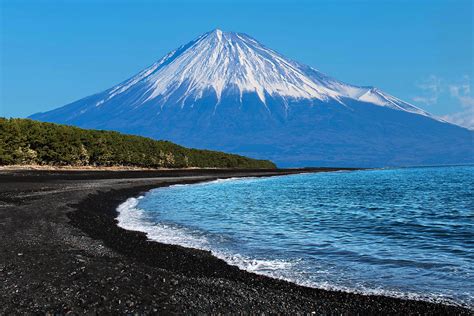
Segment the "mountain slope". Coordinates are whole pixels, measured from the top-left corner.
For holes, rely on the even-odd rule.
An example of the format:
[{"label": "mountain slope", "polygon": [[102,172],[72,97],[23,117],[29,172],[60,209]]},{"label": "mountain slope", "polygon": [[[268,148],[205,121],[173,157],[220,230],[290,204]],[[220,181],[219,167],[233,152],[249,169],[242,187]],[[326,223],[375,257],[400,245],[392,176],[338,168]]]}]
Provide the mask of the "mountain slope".
[{"label": "mountain slope", "polygon": [[442,121],[417,107],[372,87],[361,87],[344,83],[328,76],[312,68],[287,59],[244,34],[214,30],[203,35],[167,55],[135,76],[105,91],[49,112],[36,114],[31,118],[46,121],[72,124],[83,127],[108,129],[174,141],[187,146],[230,151],[260,158],[269,158],[284,166],[320,165],[329,166],[370,166],[407,165],[474,162],[473,132]]}]

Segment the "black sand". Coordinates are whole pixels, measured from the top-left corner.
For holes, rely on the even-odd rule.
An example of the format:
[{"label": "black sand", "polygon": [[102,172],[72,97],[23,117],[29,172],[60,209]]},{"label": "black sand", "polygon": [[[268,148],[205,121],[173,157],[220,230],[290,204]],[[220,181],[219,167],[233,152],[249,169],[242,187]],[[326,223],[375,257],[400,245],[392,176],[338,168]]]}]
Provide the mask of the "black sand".
[{"label": "black sand", "polygon": [[0,171],[0,314],[93,314],[216,313],[255,313],[260,312],[290,314],[300,313],[335,314],[411,314],[452,315],[473,314],[471,310],[446,305],[376,296],[368,296],[307,288],[239,270],[214,257],[208,252],[148,241],[143,233],[127,231],[116,226],[116,207],[129,197],[138,195],[150,189],[172,183],[194,182],[234,176],[261,176],[290,173],[295,171],[277,171],[182,170],[178,171],[16,171]]}]

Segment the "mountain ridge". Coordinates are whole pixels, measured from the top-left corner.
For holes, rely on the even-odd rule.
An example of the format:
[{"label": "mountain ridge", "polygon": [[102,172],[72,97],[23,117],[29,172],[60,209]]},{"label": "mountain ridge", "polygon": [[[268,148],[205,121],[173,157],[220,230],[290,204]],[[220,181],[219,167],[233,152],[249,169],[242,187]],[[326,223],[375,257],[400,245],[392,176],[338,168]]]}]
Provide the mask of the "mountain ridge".
[{"label": "mountain ridge", "polygon": [[[288,59],[243,33],[225,32],[217,29],[200,36],[166,55],[136,75],[104,91],[52,111],[31,116],[35,119],[77,125],[83,127],[109,129],[177,142],[186,146],[234,152],[258,158],[270,158],[284,165],[299,166],[308,163],[322,165],[364,166],[376,166],[418,164],[433,160],[431,156],[438,152],[440,163],[472,161],[473,152],[467,148],[472,142],[472,133],[457,126],[446,122],[415,106],[373,87],[364,87],[348,84],[326,75],[313,68]],[[433,143],[445,143],[450,147],[457,143],[461,150],[454,148],[446,153],[444,146],[417,153],[418,148],[424,149],[426,144],[413,144],[414,135]],[[386,153],[378,158],[360,157],[367,150],[379,146]],[[417,126],[409,122],[421,120],[428,124],[438,138],[427,135],[431,130],[419,130],[425,123]],[[408,155],[404,160],[387,152],[397,148]],[[356,147],[361,149],[351,153],[342,149],[338,155],[333,147]],[[289,152],[290,147],[296,156],[302,157],[297,152],[304,149],[306,158],[295,161]],[[303,131],[308,134],[306,140],[299,135]],[[414,148],[407,152],[406,144],[411,144]],[[448,137],[438,130],[454,134]],[[413,130],[407,134],[400,129]],[[326,148],[328,153],[321,152],[320,148]],[[342,160],[336,156],[349,156]],[[377,140],[378,144],[367,145]],[[256,148],[249,151],[241,148]]]}]

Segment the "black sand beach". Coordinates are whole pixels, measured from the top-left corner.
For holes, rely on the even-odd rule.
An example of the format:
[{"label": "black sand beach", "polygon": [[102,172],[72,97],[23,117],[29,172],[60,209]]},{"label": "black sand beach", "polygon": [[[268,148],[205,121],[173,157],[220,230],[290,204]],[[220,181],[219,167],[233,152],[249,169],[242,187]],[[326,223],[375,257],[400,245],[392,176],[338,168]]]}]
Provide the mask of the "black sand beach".
[{"label": "black sand beach", "polygon": [[[130,314],[237,313],[270,313],[293,314],[297,313],[336,314],[391,314],[472,315],[473,311],[459,307],[379,296],[368,296],[308,288],[239,270],[214,257],[208,252],[148,241],[143,233],[123,230],[116,225],[116,207],[130,197],[137,196],[150,189],[175,183],[190,183],[237,176],[271,176],[295,173],[303,170],[254,171],[216,170],[166,170],[162,171],[0,171],[0,314]],[[314,172],[323,170],[304,170]]]}]

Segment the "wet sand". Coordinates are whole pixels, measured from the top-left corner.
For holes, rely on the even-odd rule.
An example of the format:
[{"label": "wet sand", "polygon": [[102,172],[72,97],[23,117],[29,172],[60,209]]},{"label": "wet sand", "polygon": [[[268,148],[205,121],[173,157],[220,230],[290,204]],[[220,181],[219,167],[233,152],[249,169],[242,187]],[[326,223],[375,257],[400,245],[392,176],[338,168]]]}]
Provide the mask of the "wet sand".
[{"label": "wet sand", "polygon": [[117,206],[128,198],[139,195],[153,188],[179,183],[191,183],[231,177],[284,175],[299,172],[316,172],[329,170],[251,170],[247,171],[225,170],[194,170],[133,171],[56,171],[1,170],[0,176],[0,314],[43,314],[48,313],[71,314],[116,314],[137,313],[142,314],[167,313],[255,313],[260,312],[290,314],[300,313],[335,314],[433,314],[473,315],[473,311],[453,306],[378,296],[369,296],[308,288],[240,270],[213,256],[209,252],[149,241],[143,233],[124,230],[116,225]]}]

